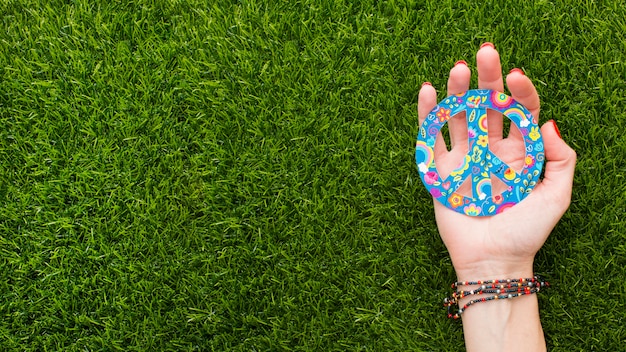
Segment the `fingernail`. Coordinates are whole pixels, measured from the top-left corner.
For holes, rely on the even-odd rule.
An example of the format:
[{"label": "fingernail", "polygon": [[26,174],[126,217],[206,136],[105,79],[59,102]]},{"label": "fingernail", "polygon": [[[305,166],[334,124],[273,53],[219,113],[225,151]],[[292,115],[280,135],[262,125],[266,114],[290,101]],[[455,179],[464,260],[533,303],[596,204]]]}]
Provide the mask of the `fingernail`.
[{"label": "fingernail", "polygon": [[453,65],[456,66],[460,64],[467,66],[467,62],[463,60],[460,60],[458,61]]},{"label": "fingernail", "polygon": [[559,130],[557,125],[555,121],[554,120],[550,120],[550,121],[553,125],[556,132],[560,139],[561,138],[562,140],[562,137]]},{"label": "fingernail", "polygon": [[495,49],[495,47],[493,43],[489,42],[487,42],[483,43],[480,47],[481,48],[487,47],[487,46]]},{"label": "fingernail", "polygon": [[422,87],[427,86],[431,86],[433,85],[429,82],[424,82],[422,85]]},{"label": "fingernail", "polygon": [[524,71],[518,68],[514,68],[510,70],[509,74],[515,73],[519,73],[523,75],[525,75]]}]

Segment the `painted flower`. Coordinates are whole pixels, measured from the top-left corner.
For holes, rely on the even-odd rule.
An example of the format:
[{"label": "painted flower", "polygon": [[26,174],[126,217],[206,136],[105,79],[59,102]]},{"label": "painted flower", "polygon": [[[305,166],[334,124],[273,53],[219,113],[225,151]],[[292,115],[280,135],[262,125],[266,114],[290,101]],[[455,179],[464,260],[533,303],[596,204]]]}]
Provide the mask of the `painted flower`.
[{"label": "painted flower", "polygon": [[450,204],[453,208],[456,208],[462,205],[463,203],[463,196],[457,193],[453,193],[449,198],[448,200]]},{"label": "painted flower", "polygon": [[442,194],[440,190],[436,188],[432,188],[431,190],[430,188],[430,193],[433,197],[438,198],[442,196]]},{"label": "painted flower", "polygon": [[471,139],[475,138],[477,134],[475,129],[470,127],[469,129],[468,127],[468,138]]},{"label": "painted flower", "polygon": [[436,115],[438,118],[440,122],[444,122],[450,119],[450,115],[451,111],[450,109],[446,109],[442,107],[437,111]]},{"label": "painted flower", "polygon": [[418,168],[421,173],[427,173],[429,169],[427,165],[423,162],[422,162],[418,164]]},{"label": "painted flower", "polygon": [[525,165],[530,168],[531,166],[532,168],[535,164],[535,158],[531,155],[527,155],[525,158]]},{"label": "painted flower", "polygon": [[479,136],[478,137],[477,144],[483,147],[486,147],[488,143],[488,135],[481,135]]},{"label": "painted flower", "polygon": [[431,185],[438,181],[438,175],[436,172],[430,171],[428,172],[426,172],[424,176],[424,179],[427,184]]},{"label": "painted flower", "polygon": [[539,127],[537,126],[533,126],[535,127],[531,127],[531,132],[530,130],[529,137],[534,141],[535,141],[540,138]]},{"label": "painted flower", "polygon": [[474,216],[478,216],[481,212],[481,207],[477,206],[473,203],[469,204],[471,205],[466,206],[463,208],[466,215]]}]

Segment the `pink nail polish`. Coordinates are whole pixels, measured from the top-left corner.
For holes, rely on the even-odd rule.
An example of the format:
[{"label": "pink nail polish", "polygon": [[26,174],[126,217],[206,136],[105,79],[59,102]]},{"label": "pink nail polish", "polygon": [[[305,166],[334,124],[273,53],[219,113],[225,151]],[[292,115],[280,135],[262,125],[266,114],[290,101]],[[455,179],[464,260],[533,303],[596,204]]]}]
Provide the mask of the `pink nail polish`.
[{"label": "pink nail polish", "polygon": [[495,49],[495,45],[493,43],[489,42],[487,42],[483,43],[480,47],[481,48],[487,47],[488,46]]},{"label": "pink nail polish", "polygon": [[433,85],[429,82],[424,82],[422,85],[422,87],[427,86],[431,86]]},{"label": "pink nail polish", "polygon": [[518,68],[514,68],[510,70],[509,74],[515,73],[519,73],[523,75],[525,75],[524,71]]},{"label": "pink nail polish", "polygon": [[460,60],[458,61],[453,65],[456,66],[460,64],[467,66],[467,62],[463,60]]}]

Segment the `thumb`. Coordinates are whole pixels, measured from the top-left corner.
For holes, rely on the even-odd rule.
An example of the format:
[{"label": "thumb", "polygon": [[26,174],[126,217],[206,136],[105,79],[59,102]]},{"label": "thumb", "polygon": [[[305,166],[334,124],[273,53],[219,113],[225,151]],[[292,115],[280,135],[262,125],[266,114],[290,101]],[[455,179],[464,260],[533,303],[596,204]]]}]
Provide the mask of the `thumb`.
[{"label": "thumb", "polygon": [[545,154],[547,160],[546,164],[544,177],[541,184],[542,190],[549,199],[548,200],[559,207],[564,212],[570,204],[574,173],[576,161],[576,152],[564,142],[560,135],[558,128],[554,120],[550,120],[541,127],[541,132],[544,140]]}]

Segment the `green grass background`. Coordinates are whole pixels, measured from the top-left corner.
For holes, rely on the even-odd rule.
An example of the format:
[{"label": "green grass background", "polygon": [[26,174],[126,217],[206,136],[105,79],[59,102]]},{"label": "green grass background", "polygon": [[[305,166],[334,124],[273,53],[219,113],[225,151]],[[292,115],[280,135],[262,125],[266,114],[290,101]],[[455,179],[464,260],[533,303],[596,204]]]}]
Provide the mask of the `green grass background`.
[{"label": "green grass background", "polygon": [[505,72],[519,66],[535,81],[542,99],[542,122],[555,118],[565,139],[579,154],[572,205],[537,256],[536,267],[555,286],[540,296],[542,320],[549,348],[554,351],[618,351],[626,341],[626,114],[625,1],[409,1],[287,0],[197,1],[1,1],[0,12],[0,347],[7,351],[109,351],[172,350],[233,351],[463,351],[461,324],[447,321],[441,302],[455,276],[432,215],[432,202],[419,180],[413,157],[417,123],[417,92],[422,82],[431,81],[443,99],[448,72],[456,60],[465,59],[475,72],[475,51],[485,41],[496,43]]}]

